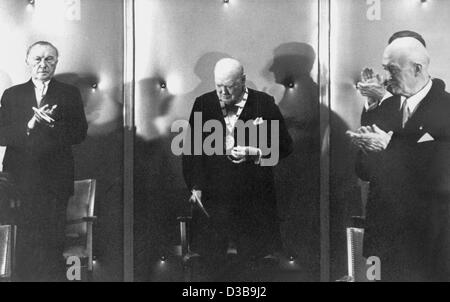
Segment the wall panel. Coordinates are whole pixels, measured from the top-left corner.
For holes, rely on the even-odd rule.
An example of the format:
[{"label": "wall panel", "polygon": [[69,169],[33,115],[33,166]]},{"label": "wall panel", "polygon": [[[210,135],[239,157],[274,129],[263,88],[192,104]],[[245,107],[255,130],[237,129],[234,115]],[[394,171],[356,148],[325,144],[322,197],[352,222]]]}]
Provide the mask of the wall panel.
[{"label": "wall panel", "polygon": [[291,270],[292,275],[277,278],[318,279],[319,244],[319,109],[317,80],[318,0],[291,1],[259,0],[202,1],[150,0],[136,0],[136,124],[137,130],[135,160],[135,219],[136,279],[141,280],[176,280],[181,277],[173,273],[164,275],[158,261],[160,256],[173,256],[172,246],[179,244],[178,226],[175,218],[187,211],[187,201],[189,194],[184,184],[181,173],[181,159],[171,153],[170,144],[174,134],[170,132],[171,123],[178,119],[187,119],[196,96],[214,89],[213,68],[216,61],[224,56],[232,56],[242,61],[245,66],[249,87],[268,92],[274,96],[289,124],[290,132],[295,141],[295,152],[277,167],[278,210],[282,221],[282,232],[284,243],[284,257],[295,255],[297,259]]},{"label": "wall panel", "polygon": [[29,77],[24,61],[27,46],[38,40],[47,40],[55,44],[61,54],[55,76],[62,81],[76,85],[81,91],[89,125],[88,136],[84,142],[74,147],[76,178],[96,178],[98,187],[95,213],[98,217],[94,238],[94,248],[97,258],[95,270],[95,279],[105,281],[120,281],[122,277],[122,149],[122,95],[123,53],[123,5],[121,0],[98,0],[94,1],[80,0],[63,1],[53,0],[35,0],[32,5],[30,1],[0,0],[0,32],[3,42],[0,54],[0,93],[10,86],[28,81]]},{"label": "wall panel", "polygon": [[402,30],[412,30],[421,34],[426,41],[431,58],[430,73],[433,77],[441,78],[447,83],[450,79],[450,57],[447,50],[450,46],[450,40],[446,38],[445,31],[449,24],[450,2],[443,0],[371,0],[365,1],[353,0],[331,1],[331,107],[333,114],[331,121],[331,190],[332,246],[332,260],[334,264],[332,278],[338,278],[346,273],[345,260],[345,227],[350,221],[350,216],[364,214],[364,207],[360,193],[358,181],[354,175],[353,165],[355,152],[343,134],[348,129],[355,129],[360,126],[360,116],[364,102],[363,98],[354,87],[359,78],[361,70],[365,67],[373,67],[375,71],[382,73],[381,60],[382,54],[390,36],[395,32]]}]

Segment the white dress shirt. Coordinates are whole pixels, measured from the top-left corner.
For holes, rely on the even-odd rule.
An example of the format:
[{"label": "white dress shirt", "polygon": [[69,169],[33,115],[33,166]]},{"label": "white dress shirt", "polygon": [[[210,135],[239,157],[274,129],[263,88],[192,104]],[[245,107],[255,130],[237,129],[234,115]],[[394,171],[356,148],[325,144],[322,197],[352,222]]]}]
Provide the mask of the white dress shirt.
[{"label": "white dress shirt", "polygon": [[35,94],[37,102],[37,106],[38,108],[42,106],[41,105],[42,100],[46,94],[48,89],[48,85],[50,81],[51,80],[48,80],[43,82],[32,79],[32,81],[34,85]]}]

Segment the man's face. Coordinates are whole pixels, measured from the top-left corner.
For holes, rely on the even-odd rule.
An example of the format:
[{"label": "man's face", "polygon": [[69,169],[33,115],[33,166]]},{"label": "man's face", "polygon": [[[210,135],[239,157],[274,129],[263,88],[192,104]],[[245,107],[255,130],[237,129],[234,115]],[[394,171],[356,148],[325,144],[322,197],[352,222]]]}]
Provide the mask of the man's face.
[{"label": "man's face", "polygon": [[402,95],[408,97],[414,94],[414,89],[417,82],[416,74],[415,69],[415,64],[408,60],[405,56],[394,54],[388,51],[383,55],[383,67],[386,72],[386,78],[387,82],[388,90],[395,95]]},{"label": "man's face", "polygon": [[26,62],[30,70],[31,77],[35,80],[42,81],[46,81],[52,78],[55,72],[58,60],[57,54],[55,49],[48,45],[41,45],[37,44],[30,51],[26,60]]},{"label": "man's face", "polygon": [[245,75],[227,74],[221,75],[216,73],[215,77],[215,81],[216,91],[219,99],[227,104],[234,104],[239,100],[243,93],[245,85]]}]

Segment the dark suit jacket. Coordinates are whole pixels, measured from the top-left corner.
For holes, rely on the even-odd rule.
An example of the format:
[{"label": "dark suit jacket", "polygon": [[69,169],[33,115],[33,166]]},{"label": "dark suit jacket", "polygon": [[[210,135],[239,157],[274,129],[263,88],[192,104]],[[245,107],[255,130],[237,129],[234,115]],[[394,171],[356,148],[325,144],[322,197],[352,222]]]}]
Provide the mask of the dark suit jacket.
[{"label": "dark suit jacket", "polygon": [[[277,221],[276,200],[274,186],[273,171],[271,166],[261,166],[249,161],[239,164],[234,164],[224,155],[207,155],[203,153],[200,155],[183,155],[183,173],[188,189],[196,188],[202,190],[202,200],[205,207],[211,216],[211,220],[223,225],[238,225],[235,234],[242,230],[242,228],[251,229],[250,225],[254,224],[254,229],[272,236],[278,232]],[[287,130],[282,116],[272,97],[262,92],[249,89],[248,99],[239,119],[244,122],[261,117],[267,122],[273,120],[279,121],[279,149],[280,159],[292,152],[292,140]],[[207,121],[214,119],[220,121],[223,129],[222,139],[225,135],[225,123],[216,92],[212,91],[197,98],[193,106],[190,121],[192,129],[194,125],[193,114],[201,111],[203,124]],[[268,127],[268,142],[273,141],[270,135],[270,127]],[[203,132],[203,141],[208,135],[212,132]],[[249,145],[249,138],[246,133],[246,145]],[[260,126],[254,126],[261,130]]]},{"label": "dark suit jacket", "polygon": [[56,125],[52,128],[39,124],[27,136],[27,124],[34,114],[32,107],[37,105],[32,79],[23,84],[17,85],[5,90],[1,99],[0,118],[0,144],[7,147],[3,162],[3,169],[14,177],[21,189],[27,191],[28,194],[33,194],[37,188],[43,188],[57,196],[68,196],[73,194],[74,168],[74,163],[71,146],[82,142],[87,134],[87,124],[80,93],[76,87],[59,82],[54,79],[50,81],[46,95],[41,104],[57,105],[54,117]]},{"label": "dark suit jacket", "polygon": [[[434,82],[431,89],[403,128],[401,126],[400,98],[396,96],[387,99],[371,117],[367,124],[376,124],[385,131],[394,131],[393,136],[386,150],[381,152],[359,157],[359,176],[370,181],[370,193],[366,211],[367,226],[364,243],[365,256],[389,254],[391,258],[397,256],[403,259],[409,259],[407,265],[413,266],[419,263],[429,268],[433,266],[429,261],[442,256],[440,252],[449,247],[450,241],[440,237],[444,232],[449,236],[447,211],[436,210],[448,205],[450,201],[450,96],[439,83]],[[425,135],[430,135],[434,140],[425,142],[418,142]]]}]

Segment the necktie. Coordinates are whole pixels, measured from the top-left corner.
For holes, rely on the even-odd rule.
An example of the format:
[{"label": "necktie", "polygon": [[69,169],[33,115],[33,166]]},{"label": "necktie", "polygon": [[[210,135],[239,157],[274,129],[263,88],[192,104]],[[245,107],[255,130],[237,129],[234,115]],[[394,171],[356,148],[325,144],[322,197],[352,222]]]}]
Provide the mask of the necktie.
[{"label": "necktie", "polygon": [[37,100],[38,102],[38,107],[40,107],[42,102],[43,97],[44,99],[45,93],[45,83],[42,83],[42,86],[39,88],[38,93],[39,91]]},{"label": "necktie", "polygon": [[411,113],[409,107],[407,103],[408,99],[405,99],[403,102],[401,110],[402,112],[402,128],[406,127],[405,126],[405,125],[410,117]]}]

